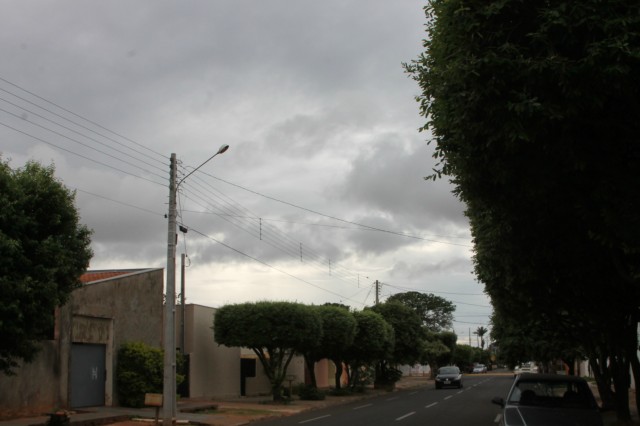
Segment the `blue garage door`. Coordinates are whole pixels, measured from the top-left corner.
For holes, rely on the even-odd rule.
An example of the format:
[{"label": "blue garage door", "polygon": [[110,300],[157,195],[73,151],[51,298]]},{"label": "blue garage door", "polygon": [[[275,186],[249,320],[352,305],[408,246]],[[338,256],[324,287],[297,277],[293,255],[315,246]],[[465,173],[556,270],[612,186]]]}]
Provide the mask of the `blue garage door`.
[{"label": "blue garage door", "polygon": [[105,369],[105,363],[106,345],[94,344],[73,344],[71,356],[71,381],[70,406],[73,408],[95,406],[103,406],[105,401],[105,382],[106,378]]}]

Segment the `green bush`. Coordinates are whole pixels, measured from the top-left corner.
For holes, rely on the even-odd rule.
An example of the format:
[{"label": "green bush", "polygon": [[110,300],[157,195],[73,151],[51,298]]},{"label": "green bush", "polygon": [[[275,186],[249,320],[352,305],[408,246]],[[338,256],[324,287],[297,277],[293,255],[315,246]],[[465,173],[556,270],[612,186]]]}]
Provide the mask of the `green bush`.
[{"label": "green bush", "polygon": [[[127,342],[119,348],[116,372],[116,383],[119,403],[123,406],[138,408],[144,407],[145,393],[163,393],[164,354],[161,349],[138,342]],[[177,354],[177,363],[179,371],[185,365],[181,355]],[[177,387],[184,379],[184,375],[176,374]]]},{"label": "green bush", "polygon": [[300,385],[296,390],[298,395],[301,400],[324,400],[326,396],[324,392],[315,387],[308,385]]},{"label": "green bush", "polygon": [[329,393],[332,396],[349,396],[353,394],[353,393],[352,389],[348,388],[342,388],[338,389],[332,388]]}]

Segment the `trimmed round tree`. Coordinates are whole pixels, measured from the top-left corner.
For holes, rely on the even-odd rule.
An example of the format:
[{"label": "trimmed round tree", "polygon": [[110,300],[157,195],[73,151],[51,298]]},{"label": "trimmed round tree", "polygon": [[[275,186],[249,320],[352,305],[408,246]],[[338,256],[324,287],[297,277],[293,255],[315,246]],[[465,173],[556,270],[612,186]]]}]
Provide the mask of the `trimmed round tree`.
[{"label": "trimmed round tree", "polygon": [[282,400],[282,384],[285,379],[289,364],[295,353],[302,353],[310,348],[315,347],[322,336],[322,321],[317,311],[311,307],[299,303],[262,301],[256,302],[227,305],[217,310],[214,317],[214,338],[217,343],[229,347],[248,347],[257,355],[270,382],[274,400]]}]

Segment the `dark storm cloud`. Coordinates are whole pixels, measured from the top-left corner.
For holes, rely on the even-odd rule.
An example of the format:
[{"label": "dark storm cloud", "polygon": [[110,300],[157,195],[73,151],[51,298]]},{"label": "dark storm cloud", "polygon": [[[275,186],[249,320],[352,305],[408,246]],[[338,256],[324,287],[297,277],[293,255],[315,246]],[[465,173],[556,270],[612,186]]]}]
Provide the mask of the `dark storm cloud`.
[{"label": "dark storm cloud", "polygon": [[[0,120],[19,127],[25,134],[0,126],[0,151],[18,165],[29,159],[55,163],[58,176],[69,186],[78,189],[77,201],[84,223],[94,230],[94,267],[164,266],[166,254],[169,155],[176,152],[183,176],[226,143],[232,147],[185,181],[180,197],[180,221],[190,228],[185,240],[181,234],[177,253],[186,250],[194,263],[190,273],[192,301],[219,303],[286,293],[296,298],[336,298],[356,294],[364,300],[367,290],[341,280],[340,268],[375,279],[390,279],[408,286],[421,284],[426,274],[434,274],[462,285],[476,285],[461,272],[470,260],[468,222],[447,181],[424,181],[433,165],[425,135],[416,131],[424,123],[414,99],[420,88],[404,74],[401,64],[418,56],[424,34],[424,2],[418,0],[294,1],[129,1],[89,2],[72,0],[32,2],[12,0],[0,4],[1,77],[88,119],[89,123],[1,80],[0,89],[12,91],[71,120],[80,122],[90,131],[29,105],[30,109],[81,132],[83,136],[57,128],[67,138],[36,127],[33,123],[50,124],[17,108],[15,118],[0,112]],[[110,157],[68,140],[69,135],[95,147],[94,138],[124,150],[125,155],[109,149]],[[333,295],[276,271],[271,266],[329,289]],[[0,108],[12,109],[2,99],[23,103],[5,92],[0,92]],[[218,290],[227,283],[230,287],[224,294]],[[217,181],[213,175],[239,186]],[[364,229],[358,223],[379,229]]]}]

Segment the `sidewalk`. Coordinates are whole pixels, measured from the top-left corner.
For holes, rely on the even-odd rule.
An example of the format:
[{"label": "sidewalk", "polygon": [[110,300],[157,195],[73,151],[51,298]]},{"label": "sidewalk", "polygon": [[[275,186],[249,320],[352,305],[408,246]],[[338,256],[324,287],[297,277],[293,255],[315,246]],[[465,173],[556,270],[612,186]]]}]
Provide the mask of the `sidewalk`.
[{"label": "sidewalk", "polygon": [[[386,393],[389,391],[369,389],[361,395],[339,396],[327,396],[323,401],[309,401],[295,400],[287,404],[274,404],[269,396],[251,397],[240,397],[222,400],[202,399],[183,399],[178,402],[177,424],[193,424],[215,426],[239,426],[270,417],[286,416],[302,412],[355,401]],[[154,424],[155,408],[136,409],[121,407],[92,407],[70,414],[71,426],[99,426],[103,425],[122,426],[150,426]],[[0,421],[0,426],[44,426],[49,419],[47,415],[43,416]],[[396,389],[403,389],[433,385],[433,381],[423,376],[402,377],[396,385]],[[615,412],[607,412],[602,414],[605,426],[617,425]],[[637,426],[638,415],[635,405],[635,394],[630,392],[630,406],[633,418]],[[598,400],[597,387],[594,393]]]},{"label": "sidewalk", "polygon": [[[387,391],[370,389],[361,395],[339,396],[327,396],[325,400],[319,401],[309,401],[295,400],[287,404],[274,404],[269,396],[251,397],[241,397],[223,400],[201,399],[183,399],[178,402],[178,410],[177,421],[182,424],[195,424],[215,426],[236,426],[245,425],[250,422],[269,417],[286,416],[309,410],[355,401],[377,395],[387,393]],[[122,426],[130,426],[153,425],[155,417],[155,408],[136,409],[123,407],[92,407],[86,409],[82,409],[70,414],[70,421],[72,426],[99,426],[103,425]],[[22,418],[4,421],[0,421],[0,426],[44,426],[50,418],[46,414],[38,417]],[[426,377],[403,377],[395,388],[400,389],[412,387],[423,386],[430,382]],[[160,424],[163,416],[160,412]]]}]

